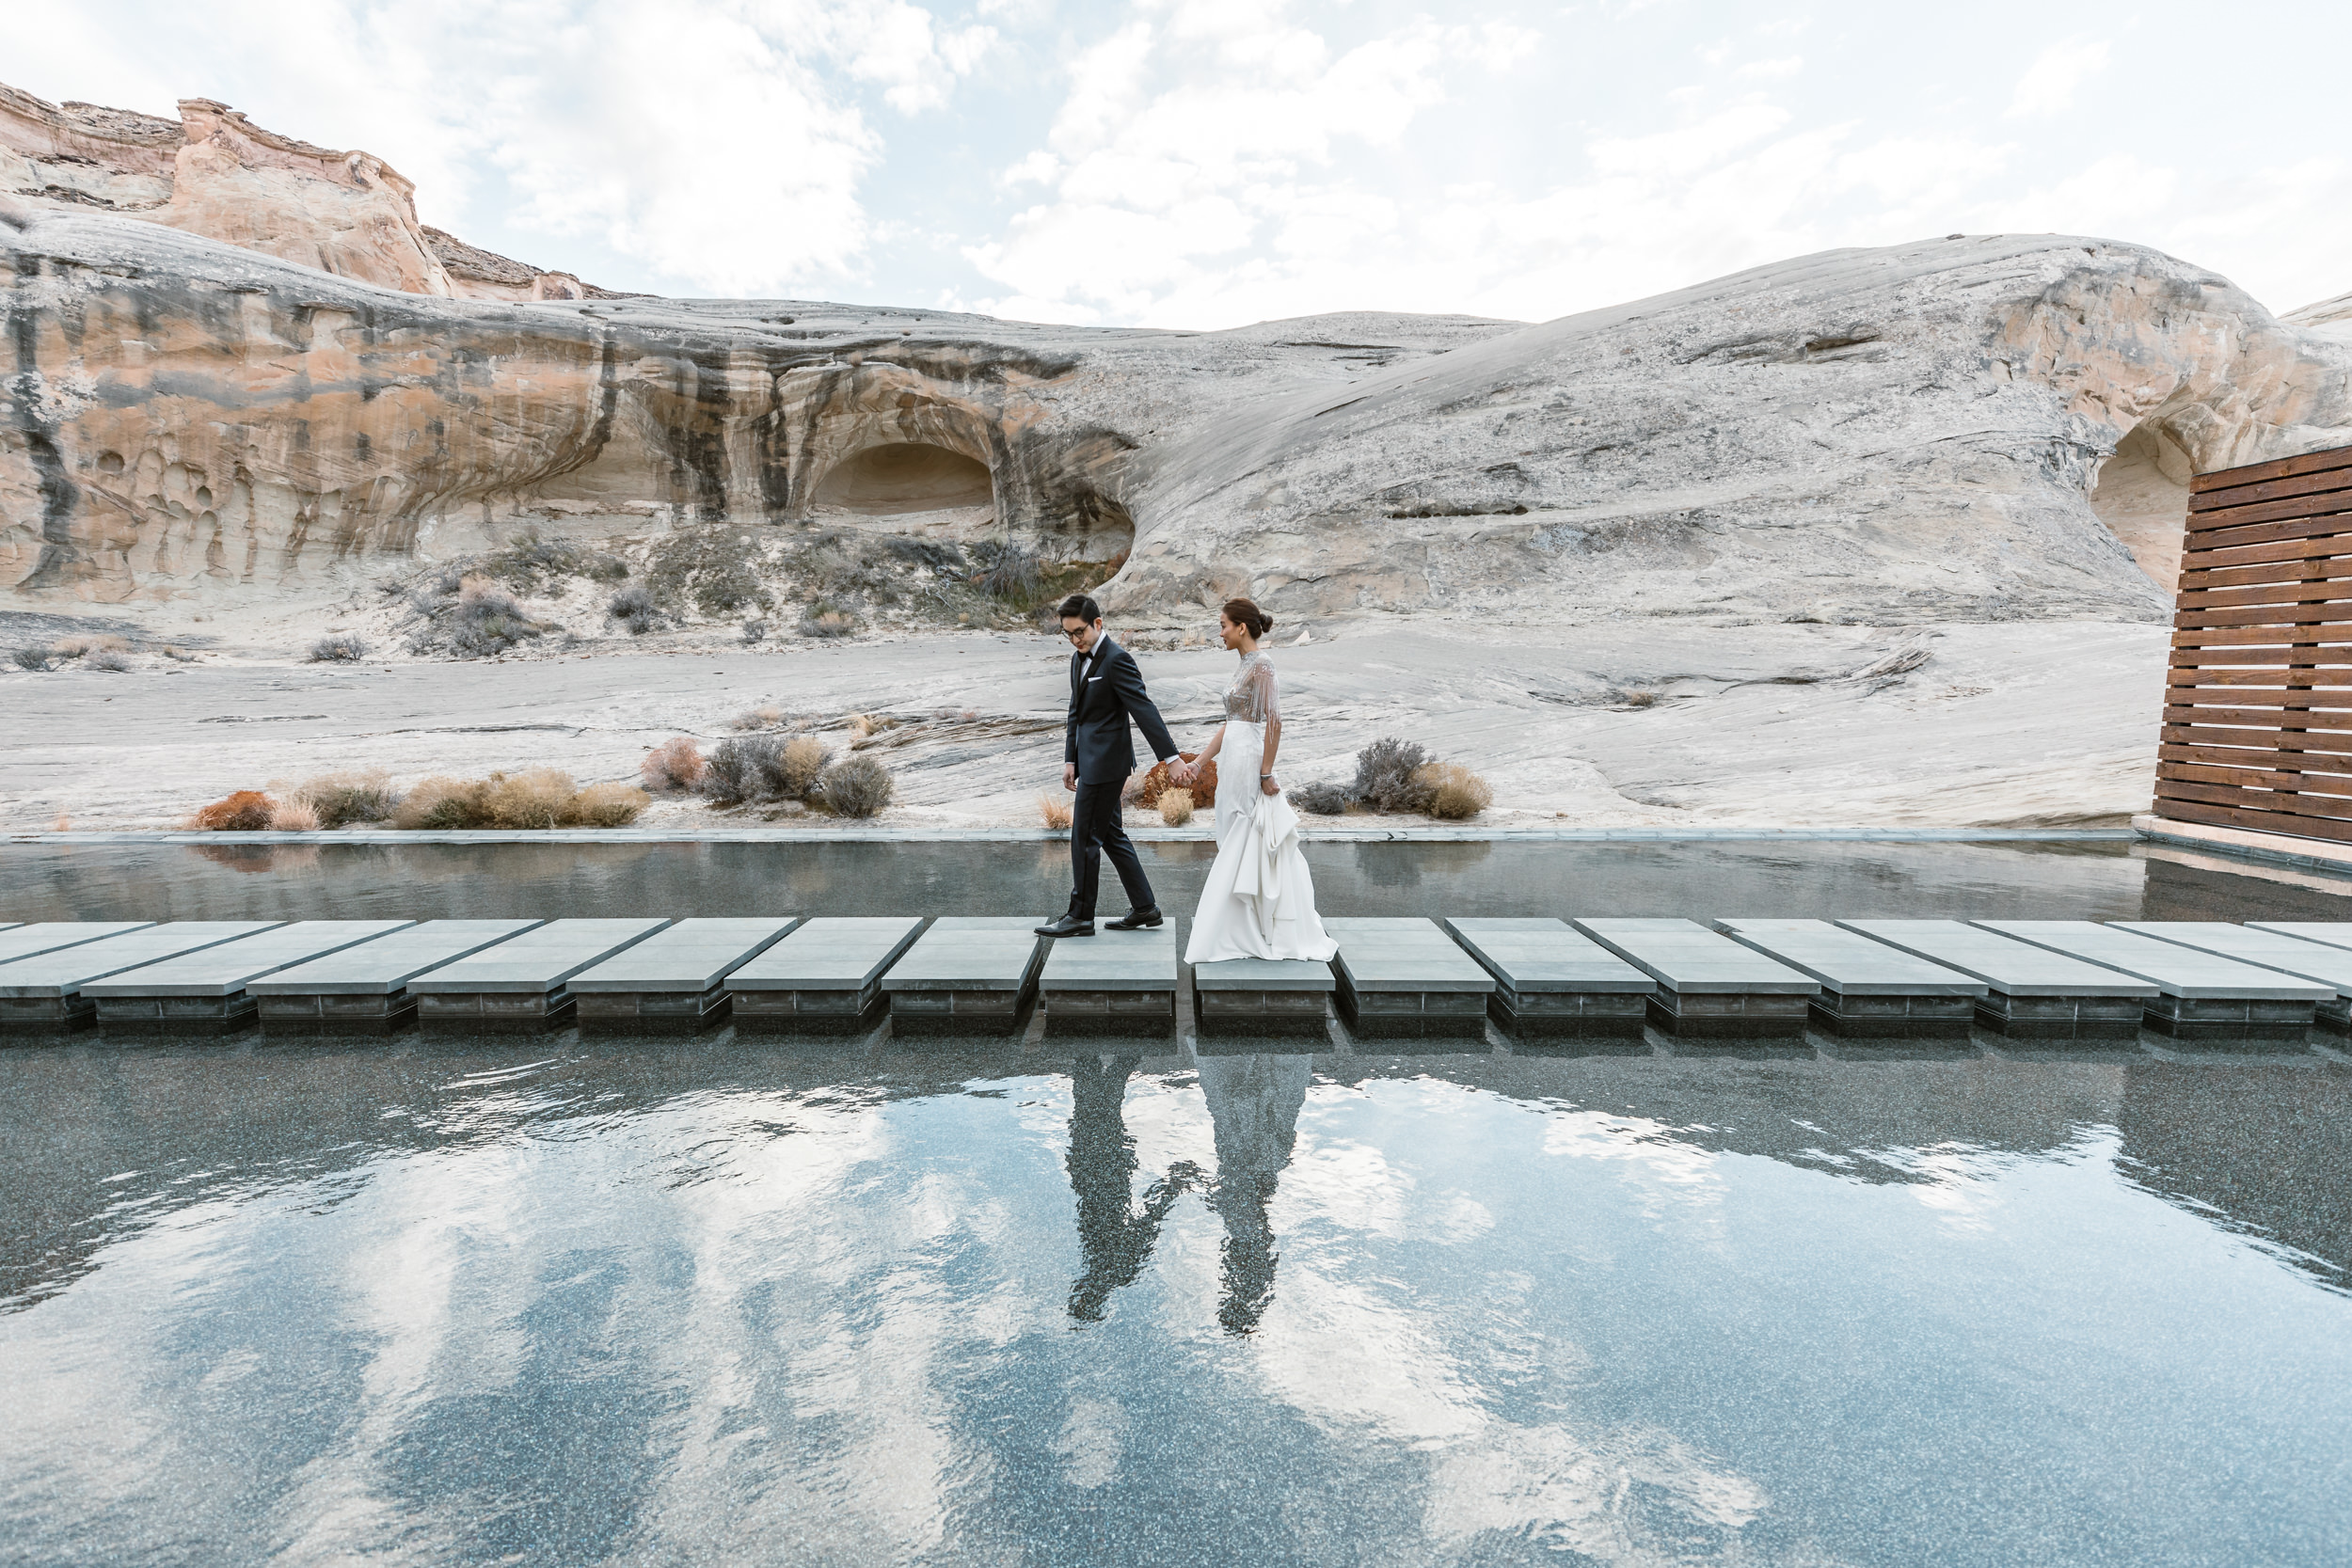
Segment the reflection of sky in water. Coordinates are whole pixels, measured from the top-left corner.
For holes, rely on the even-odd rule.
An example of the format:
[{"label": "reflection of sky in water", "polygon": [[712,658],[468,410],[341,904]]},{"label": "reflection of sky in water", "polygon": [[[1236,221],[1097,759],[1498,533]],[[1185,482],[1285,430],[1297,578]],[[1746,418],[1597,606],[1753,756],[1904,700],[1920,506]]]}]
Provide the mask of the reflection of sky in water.
[{"label": "reflection of sky in water", "polygon": [[866,1063],[717,1047],[578,1049],[17,1052],[0,1069],[9,1139],[0,1344],[0,1560],[387,1561],[1184,1562],[2119,1562],[2342,1560],[2351,1548],[2352,1300],[2342,1292],[2342,1210],[2312,1207],[2341,1174],[2342,1147],[2275,1142],[2280,1105],[2344,1128],[2352,1081],[2339,1067],[1458,1060],[1386,1068],[1335,1056],[1022,1060],[1022,1074],[963,1078],[895,1054]]}]

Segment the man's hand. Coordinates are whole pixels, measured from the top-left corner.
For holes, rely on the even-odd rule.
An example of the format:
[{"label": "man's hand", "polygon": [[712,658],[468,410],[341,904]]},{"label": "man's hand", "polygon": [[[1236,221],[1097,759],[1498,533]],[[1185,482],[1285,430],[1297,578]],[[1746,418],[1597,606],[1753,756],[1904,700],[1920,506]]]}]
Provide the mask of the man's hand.
[{"label": "man's hand", "polygon": [[1192,781],[1194,774],[1192,768],[1180,758],[1169,760],[1168,765],[1169,781],[1178,785],[1188,786]]},{"label": "man's hand", "polygon": [[1076,785],[1076,768],[1074,764],[1065,764],[1063,774],[1063,785],[1066,790],[1074,792]]}]

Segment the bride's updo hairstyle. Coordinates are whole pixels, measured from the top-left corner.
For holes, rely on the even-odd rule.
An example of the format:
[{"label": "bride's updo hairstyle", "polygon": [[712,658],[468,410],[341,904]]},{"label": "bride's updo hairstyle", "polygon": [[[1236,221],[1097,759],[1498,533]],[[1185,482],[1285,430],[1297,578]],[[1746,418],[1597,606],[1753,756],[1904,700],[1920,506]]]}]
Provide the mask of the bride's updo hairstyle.
[{"label": "bride's updo hairstyle", "polygon": [[1227,600],[1222,607],[1223,616],[1233,624],[1244,628],[1253,640],[1263,640],[1274,625],[1274,620],[1248,597],[1237,597]]}]

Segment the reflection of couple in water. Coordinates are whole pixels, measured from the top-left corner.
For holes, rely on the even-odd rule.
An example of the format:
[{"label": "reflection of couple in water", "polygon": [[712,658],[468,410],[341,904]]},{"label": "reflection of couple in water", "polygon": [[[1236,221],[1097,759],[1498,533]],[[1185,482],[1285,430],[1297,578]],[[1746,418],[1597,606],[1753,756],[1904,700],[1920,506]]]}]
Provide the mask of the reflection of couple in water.
[{"label": "reflection of couple in water", "polygon": [[1249,1054],[1200,1057],[1198,1073],[1213,1121],[1216,1170],[1207,1179],[1191,1161],[1178,1162],[1148,1187],[1139,1209],[1132,1200],[1135,1147],[1123,1125],[1123,1091],[1139,1057],[1083,1054],[1073,1064],[1073,1092],[1068,1169],[1075,1196],[1084,1272],[1071,1289],[1070,1311],[1079,1320],[1100,1320],[1112,1291],[1137,1279],[1150,1256],[1164,1217],[1184,1192],[1199,1186],[1225,1225],[1219,1321],[1230,1333],[1253,1331],[1272,1297],[1277,1255],[1266,1212],[1279,1171],[1289,1161],[1312,1063],[1310,1054]]}]

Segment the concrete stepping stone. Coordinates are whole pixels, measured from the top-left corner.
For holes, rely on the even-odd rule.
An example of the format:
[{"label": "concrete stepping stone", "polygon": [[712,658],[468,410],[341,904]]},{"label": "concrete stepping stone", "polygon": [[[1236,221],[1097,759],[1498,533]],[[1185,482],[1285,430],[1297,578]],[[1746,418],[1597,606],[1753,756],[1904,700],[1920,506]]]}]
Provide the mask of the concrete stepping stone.
[{"label": "concrete stepping stone", "polygon": [[213,922],[176,922],[141,927],[121,934],[0,963],[0,1025],[45,1029],[71,1027],[95,1020],[96,1002],[80,994],[85,985],[127,971],[272,929],[285,923],[267,921],[220,921]]},{"label": "concrete stepping stone", "polygon": [[1517,1036],[1641,1037],[1654,981],[1649,975],[1557,918],[1447,918],[1442,926],[1497,981],[1486,1006],[1500,1026]]},{"label": "concrete stepping stone", "polygon": [[2317,1021],[2338,1030],[2352,1028],[2352,950],[2290,936],[2275,930],[2218,922],[2108,922],[2111,927],[2207,952],[2262,968],[2275,970],[2334,988],[2335,995],[2316,1005]]},{"label": "concrete stepping stone", "polygon": [[1035,932],[1040,917],[946,917],[934,921],[881,980],[895,1035],[1009,1033],[1021,1025],[1035,993],[1047,940]]},{"label": "concrete stepping stone", "polygon": [[95,1002],[99,1022],[111,1030],[170,1030],[183,1032],[228,1032],[252,1023],[258,1013],[258,999],[247,990],[252,981],[296,964],[361,944],[415,924],[405,920],[345,921],[318,920],[296,922],[86,984],[81,993]]},{"label": "concrete stepping stone", "polygon": [[2227,1042],[2286,1038],[2299,1040],[2314,1021],[2316,1005],[2334,998],[2334,988],[2091,921],[1972,921],[1973,925],[2131,974],[2157,986],[2158,995],[2143,1004],[2148,1024],[2182,1038]]},{"label": "concrete stepping stone", "polygon": [[1850,1037],[1966,1036],[1974,1021],[1979,1000],[1990,994],[1987,982],[1822,920],[1736,917],[1716,920],[1715,927],[1736,940],[1818,980],[1823,989],[1811,1002],[1812,1022],[1830,1032]]},{"label": "concrete stepping stone", "polygon": [[2019,1039],[2137,1038],[2147,1002],[2160,994],[2154,984],[1962,922],[1947,920],[1863,919],[1834,922],[1839,927],[1984,981],[1989,992],[1977,1006],[1978,1026]]},{"label": "concrete stepping stone", "polygon": [[1820,985],[1816,979],[1725,936],[1682,918],[1576,918],[1573,926],[1651,976],[1657,984],[1649,999],[1649,1020],[1663,1031],[1683,1038],[1801,1038]]},{"label": "concrete stepping stone", "polygon": [[8,929],[0,929],[0,963],[75,946],[114,936],[151,927],[155,922],[134,921],[126,922],[70,922],[11,923]]},{"label": "concrete stepping stone", "polygon": [[2352,922],[2248,922],[2246,928],[2273,933],[2337,947],[2352,948]]},{"label": "concrete stepping stone", "polygon": [[1325,919],[1325,929],[1340,947],[1331,964],[1337,979],[1335,1002],[1351,1033],[1366,1037],[1472,1037],[1483,1039],[1489,998],[1497,989],[1496,978],[1428,918],[1343,917]]},{"label": "concrete stepping stone", "polygon": [[697,1031],[726,1019],[731,1000],[723,983],[728,974],[779,941],[803,918],[798,916],[685,918],[571,978],[568,984],[576,1002],[578,1022],[584,1030],[674,1033]]},{"label": "concrete stepping stone", "polygon": [[1154,928],[1128,931],[1099,928],[1095,937],[1053,939],[1041,976],[1040,988],[1049,1031],[1159,1036],[1173,1028],[1179,971],[1172,921]]},{"label": "concrete stepping stone", "polygon": [[419,1003],[406,988],[413,978],[545,924],[535,919],[447,919],[428,921],[391,932],[373,941],[284,969],[248,983],[246,990],[255,998],[264,1033],[390,1034],[414,1023]]},{"label": "concrete stepping stone", "polygon": [[1327,1038],[1327,1006],[1339,982],[1331,963],[1317,960],[1238,958],[1190,965],[1196,1029],[1202,1035],[1307,1036]]},{"label": "concrete stepping stone", "polygon": [[426,1028],[473,1032],[532,1032],[568,1022],[576,1008],[568,979],[668,926],[666,918],[568,919],[552,921],[408,980],[406,989],[418,1000],[418,1022]]},{"label": "concrete stepping stone", "polygon": [[914,942],[925,923],[920,917],[824,917],[808,920],[724,977],[737,1029],[755,1032],[818,1035],[864,1033],[879,1025],[888,1007],[880,985],[883,975]]}]

